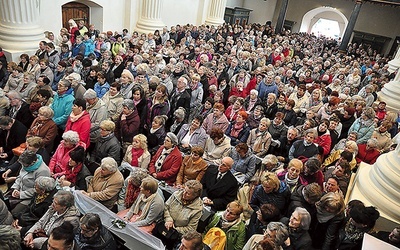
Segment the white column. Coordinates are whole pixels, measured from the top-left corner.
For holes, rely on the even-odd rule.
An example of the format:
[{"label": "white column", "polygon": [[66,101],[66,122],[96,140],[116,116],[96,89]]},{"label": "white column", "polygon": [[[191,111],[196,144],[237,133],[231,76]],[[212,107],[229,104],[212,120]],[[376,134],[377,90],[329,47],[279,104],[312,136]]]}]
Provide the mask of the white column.
[{"label": "white column", "polygon": [[395,58],[388,62],[389,66],[389,72],[391,72],[391,73],[395,71],[400,68],[400,48],[399,48],[396,53]]},{"label": "white column", "polygon": [[[397,112],[400,110],[400,104],[399,100],[400,92],[400,70],[399,70],[396,75],[394,79],[388,83],[387,82],[379,93],[378,91],[378,97],[379,101],[383,101],[386,102],[387,106],[388,109]],[[396,66],[398,67],[393,70],[399,69],[400,65],[400,49],[399,49],[396,54],[395,58],[389,62],[389,65]]]},{"label": "white column", "polygon": [[10,0],[0,0],[0,39],[2,48],[10,54],[18,52],[27,52],[37,50],[39,42],[44,39],[44,35],[43,31],[40,27],[39,13],[40,9],[40,0],[24,0],[20,1]]},{"label": "white column", "polygon": [[205,21],[206,24],[218,26],[224,23],[224,16],[227,0],[210,0],[210,3],[208,11],[206,20]]},{"label": "white column", "polygon": [[136,25],[136,31],[146,33],[153,32],[157,29],[161,31],[164,26],[165,28],[165,24],[162,21],[161,16],[161,12],[163,1],[164,0],[140,0],[140,8],[139,6],[140,15]]}]

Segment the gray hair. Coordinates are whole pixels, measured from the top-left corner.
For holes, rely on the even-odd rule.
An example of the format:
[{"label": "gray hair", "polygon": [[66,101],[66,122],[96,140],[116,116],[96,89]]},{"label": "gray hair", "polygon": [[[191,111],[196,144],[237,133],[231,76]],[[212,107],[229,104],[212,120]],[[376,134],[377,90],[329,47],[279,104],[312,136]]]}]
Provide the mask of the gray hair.
[{"label": "gray hair", "polygon": [[174,114],[175,116],[180,119],[184,119],[186,114],[186,110],[184,108],[180,107],[174,112]]},{"label": "gray hair", "polygon": [[56,197],[59,204],[60,205],[68,208],[73,206],[74,204],[74,197],[72,193],[68,191],[60,190],[54,195],[54,199],[56,199]]},{"label": "gray hair", "polygon": [[293,211],[298,213],[300,217],[300,224],[299,228],[302,230],[306,231],[309,230],[310,225],[311,221],[311,216],[309,212],[304,208],[300,207],[295,207],[297,208]]},{"label": "gray hair", "polygon": [[284,241],[289,237],[289,232],[287,226],[280,222],[271,222],[267,225],[267,229],[271,231],[275,231],[276,233],[275,239],[274,242],[276,246],[280,246],[283,245]]},{"label": "gray hair", "polygon": [[115,173],[118,169],[118,165],[116,161],[112,158],[110,157],[106,157],[101,160],[101,164],[100,167],[103,168],[104,168],[112,173]]},{"label": "gray hair", "polygon": [[8,92],[7,95],[9,98],[18,99],[18,100],[22,100],[22,97],[20,93],[14,90],[12,90]]},{"label": "gray hair", "polygon": [[305,136],[306,135],[310,133],[312,133],[314,137],[314,139],[318,136],[317,131],[313,128],[309,128],[311,129],[307,129],[305,132]]},{"label": "gray hair", "polygon": [[20,249],[21,239],[20,233],[16,229],[9,225],[0,225],[0,236],[1,234],[0,241],[0,245],[5,247],[1,249],[15,250],[19,250]]},{"label": "gray hair", "polygon": [[202,193],[203,187],[201,183],[199,181],[195,180],[191,180],[187,181],[184,185],[188,188],[191,189],[196,197],[200,197],[201,193]]},{"label": "gray hair", "polygon": [[39,176],[36,180],[35,183],[39,189],[43,190],[47,192],[51,191],[55,188],[56,184],[55,179],[50,177],[43,176]]},{"label": "gray hair", "polygon": [[368,144],[372,146],[373,148],[377,148],[378,144],[378,140],[376,138],[372,138],[368,140],[367,143]]},{"label": "gray hair", "polygon": [[252,89],[250,92],[250,94],[254,94],[258,96],[258,91],[256,89]]},{"label": "gray hair", "polygon": [[271,163],[273,166],[273,167],[277,166],[278,162],[279,162],[276,156],[272,154],[267,154],[269,155],[266,155],[262,161],[262,165],[263,164]]},{"label": "gray hair", "polygon": [[92,99],[97,98],[97,96],[96,92],[92,89],[87,89],[84,94],[83,97],[85,99]]},{"label": "gray hair", "polygon": [[54,114],[53,108],[52,110],[49,106],[43,106],[39,108],[39,112],[43,113],[44,116],[48,119],[49,119],[53,118]]},{"label": "gray hair", "polygon": [[37,157],[36,153],[30,150],[25,150],[20,156],[18,159],[18,163],[19,162],[24,166],[31,166],[37,159]]},{"label": "gray hair", "polygon": [[69,141],[75,145],[80,141],[79,134],[75,131],[69,130],[71,131],[68,131],[64,133],[63,132],[62,139],[68,141]]}]

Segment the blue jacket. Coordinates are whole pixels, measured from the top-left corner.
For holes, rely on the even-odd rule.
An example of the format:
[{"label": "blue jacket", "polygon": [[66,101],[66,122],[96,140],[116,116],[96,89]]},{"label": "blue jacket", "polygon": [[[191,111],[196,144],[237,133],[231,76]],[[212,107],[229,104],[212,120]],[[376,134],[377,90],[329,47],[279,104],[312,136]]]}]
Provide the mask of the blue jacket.
[{"label": "blue jacket", "polygon": [[266,99],[269,93],[273,93],[277,95],[278,95],[278,88],[276,84],[274,83],[268,85],[263,81],[262,81],[257,88],[257,90],[259,93],[258,97],[263,101]]},{"label": "blue jacket", "polygon": [[90,39],[87,40],[82,42],[85,44],[85,51],[84,56],[87,57],[90,53],[94,53],[95,46],[93,41]]},{"label": "blue jacket", "polygon": [[94,90],[96,93],[98,98],[102,98],[107,91],[109,90],[110,86],[108,82],[106,82],[102,85],[98,84],[100,83],[98,81],[94,86]]},{"label": "blue jacket", "polygon": [[54,96],[54,100],[51,106],[54,112],[53,120],[57,125],[59,127],[64,130],[65,128],[66,123],[70,114],[71,114],[73,103],[75,99],[73,95],[73,91],[74,90],[71,89],[67,90],[67,92],[62,95],[61,96],[57,94]]}]

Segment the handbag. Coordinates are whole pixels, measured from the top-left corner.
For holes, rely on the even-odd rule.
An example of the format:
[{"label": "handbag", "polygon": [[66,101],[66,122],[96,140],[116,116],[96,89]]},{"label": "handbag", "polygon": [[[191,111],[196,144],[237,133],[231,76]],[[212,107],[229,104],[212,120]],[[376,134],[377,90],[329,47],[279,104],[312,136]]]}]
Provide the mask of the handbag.
[{"label": "handbag", "polygon": [[26,143],[22,143],[17,147],[12,149],[12,151],[15,156],[19,156],[25,151],[26,147]]},{"label": "handbag", "polygon": [[176,229],[172,228],[171,228],[168,230],[165,226],[165,222],[163,221],[159,221],[161,222],[158,222],[155,228],[156,234],[166,239],[166,240],[175,241],[179,239],[180,238],[180,234]]}]

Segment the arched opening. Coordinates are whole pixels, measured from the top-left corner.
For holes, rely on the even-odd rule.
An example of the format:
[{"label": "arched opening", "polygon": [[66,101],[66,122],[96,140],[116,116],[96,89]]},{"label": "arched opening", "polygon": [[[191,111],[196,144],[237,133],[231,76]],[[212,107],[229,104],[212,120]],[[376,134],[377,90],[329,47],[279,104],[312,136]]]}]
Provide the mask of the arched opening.
[{"label": "arched opening", "polygon": [[87,25],[90,21],[90,11],[89,6],[86,5],[81,3],[75,2],[70,2],[63,5],[62,6],[62,19],[63,27],[69,27],[68,22],[68,20],[72,19],[76,22],[83,20]]},{"label": "arched opening", "polygon": [[[339,32],[338,36],[342,37],[344,33],[347,26],[348,22],[347,18],[339,11],[336,8],[323,6],[325,7],[319,7],[311,10],[306,13],[303,17],[302,22],[300,28],[300,32],[302,32],[311,33],[314,26],[315,24],[322,22],[319,20],[323,19],[336,22],[339,27]],[[320,25],[319,23],[317,27]]]},{"label": "arched opening", "polygon": [[63,27],[68,27],[68,20],[72,18],[76,21],[84,20],[87,26],[90,24],[95,24],[96,29],[103,30],[103,7],[97,3],[97,1],[82,0],[79,2],[68,2],[62,5],[62,21]]},{"label": "arched opening", "polygon": [[311,29],[311,33],[315,34],[317,37],[322,36],[329,37],[337,39],[340,35],[340,30],[339,25],[337,21],[325,19],[323,18],[319,18],[317,22],[313,25]]}]

